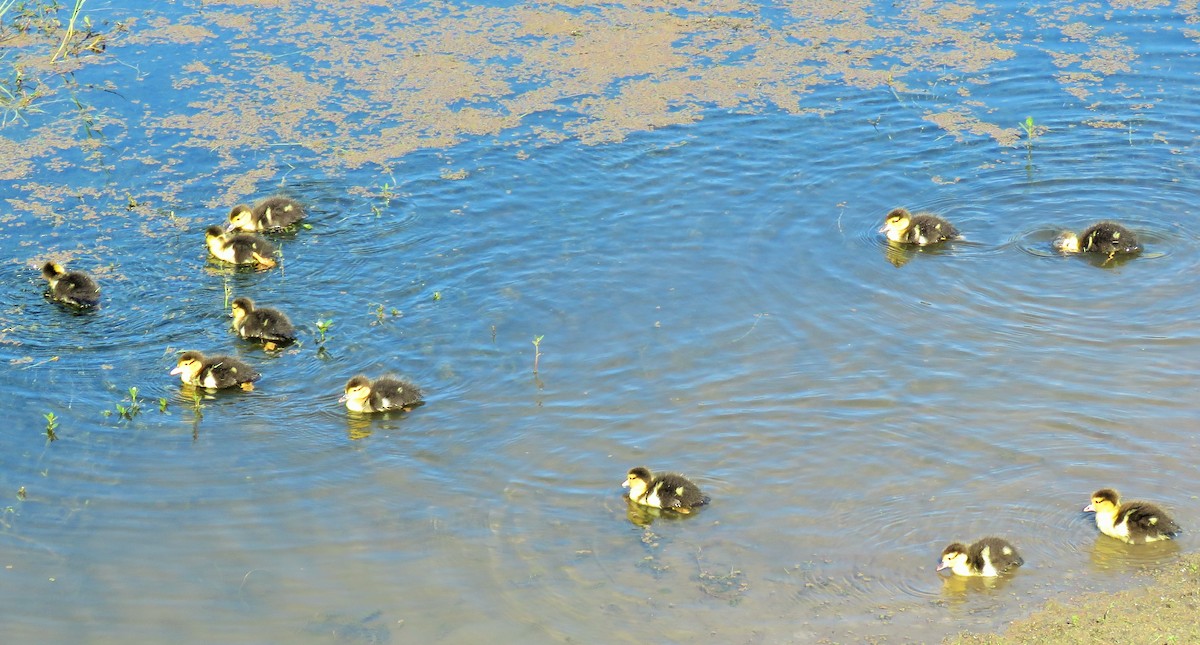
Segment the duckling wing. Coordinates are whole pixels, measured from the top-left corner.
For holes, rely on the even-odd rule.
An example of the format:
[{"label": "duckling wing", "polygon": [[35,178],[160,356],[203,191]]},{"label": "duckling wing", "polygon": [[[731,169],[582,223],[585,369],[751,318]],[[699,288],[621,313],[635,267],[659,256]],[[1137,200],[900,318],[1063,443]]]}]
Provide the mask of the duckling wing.
[{"label": "duckling wing", "polygon": [[294,327],[286,316],[278,311],[270,309],[258,309],[252,314],[244,327],[244,335],[276,343],[290,343],[296,340]]},{"label": "duckling wing", "polygon": [[56,282],[53,290],[55,298],[73,304],[81,306],[92,306],[98,303],[99,297],[99,289],[95,281],[85,274],[76,272],[70,272]]},{"label": "duckling wing", "polygon": [[1156,506],[1143,502],[1131,502],[1122,506],[1115,521],[1117,525],[1124,523],[1129,527],[1130,537],[1137,541],[1162,539],[1174,537],[1180,533],[1181,529],[1177,523]]},{"label": "duckling wing", "polygon": [[385,410],[409,407],[419,403],[421,399],[421,392],[416,386],[401,380],[389,377],[383,377],[372,382],[369,400],[371,407],[377,410]]},{"label": "duckling wing", "polygon": [[302,219],[306,216],[306,211],[300,203],[290,198],[278,196],[265,199],[255,207],[254,212],[261,230],[281,230],[289,227]]},{"label": "duckling wing", "polygon": [[248,264],[261,261],[257,258],[271,258],[275,253],[275,247],[259,237],[251,235],[237,234],[227,241],[228,246],[233,252],[234,264]]},{"label": "duckling wing", "polygon": [[201,384],[210,381],[214,383],[216,387],[231,387],[239,384],[252,382],[260,378],[260,374],[248,365],[236,359],[224,356],[209,359],[201,379]]},{"label": "duckling wing", "polygon": [[688,509],[706,504],[710,501],[709,497],[704,495],[695,484],[683,476],[671,473],[666,473],[658,477],[656,482],[658,494],[664,508],[672,508],[677,510]]},{"label": "duckling wing", "polygon": [[935,243],[955,238],[959,236],[957,229],[948,222],[938,217],[917,215],[913,217],[910,232],[913,241],[920,245]]}]

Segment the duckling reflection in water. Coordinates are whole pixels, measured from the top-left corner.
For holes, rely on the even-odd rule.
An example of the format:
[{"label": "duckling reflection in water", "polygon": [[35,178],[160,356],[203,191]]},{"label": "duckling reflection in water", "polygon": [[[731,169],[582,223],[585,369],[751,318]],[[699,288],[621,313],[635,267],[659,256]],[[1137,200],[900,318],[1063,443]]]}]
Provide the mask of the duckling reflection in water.
[{"label": "duckling reflection in water", "polygon": [[711,498],[702,494],[698,487],[684,476],[672,473],[664,473],[655,477],[646,467],[636,467],[628,471],[627,477],[622,486],[629,489],[628,496],[630,500],[642,505],[689,514],[693,508],[707,504]]},{"label": "duckling reflection in water", "polygon": [[1121,503],[1119,494],[1113,489],[1106,488],[1098,490],[1092,494],[1091,503],[1082,510],[1086,512],[1094,512],[1096,525],[1102,534],[1124,541],[1130,544],[1138,544],[1173,539],[1183,531],[1177,523],[1158,507],[1148,502],[1136,501]]},{"label": "duckling reflection in water", "polygon": [[223,355],[208,357],[197,351],[185,351],[179,356],[176,367],[170,371],[170,375],[178,375],[183,384],[213,389],[223,389],[237,387],[247,391],[253,390],[253,382],[260,378],[260,374],[247,364],[235,358]]},{"label": "duckling reflection in water", "polygon": [[1022,565],[1024,561],[1011,543],[999,537],[985,537],[968,546],[958,542],[950,544],[943,550],[937,572],[949,568],[954,575],[970,577],[974,576],[993,577],[1007,573]]},{"label": "duckling reflection in water", "polygon": [[935,244],[961,237],[957,229],[947,221],[935,215],[924,213],[913,214],[903,207],[894,209],[885,216],[884,224],[878,231],[884,233],[889,241],[897,243],[924,246]]},{"label": "duckling reflection in water", "polygon": [[89,308],[97,306],[100,298],[98,285],[89,275],[80,271],[68,271],[60,264],[53,262],[46,262],[42,268],[42,275],[48,281],[50,297],[54,300],[80,308]]},{"label": "duckling reflection in water", "polygon": [[1108,261],[1119,255],[1134,255],[1143,250],[1135,233],[1114,222],[1104,221],[1090,226],[1078,235],[1070,231],[1063,231],[1053,242],[1053,249],[1063,254],[1090,253],[1106,256]]},{"label": "duckling reflection in water", "polygon": [[394,377],[386,376],[372,381],[364,375],[359,375],[350,379],[345,385],[344,394],[338,401],[345,403],[347,409],[353,412],[368,413],[396,410],[408,411],[422,404],[421,391],[415,385]]},{"label": "duckling reflection in water", "polygon": [[249,232],[276,232],[288,229],[306,217],[306,210],[302,204],[291,198],[277,195],[263,199],[252,207],[244,204],[237,205],[230,211],[228,229]]},{"label": "duckling reflection in water", "polygon": [[290,344],[296,340],[295,331],[290,319],[282,312],[271,308],[257,307],[250,298],[239,297],[232,302],[231,309],[232,325],[235,331],[241,338],[261,341],[268,351]]},{"label": "duckling reflection in water", "polygon": [[214,225],[206,228],[206,245],[212,256],[222,261],[237,265],[257,265],[263,268],[270,268],[277,264],[273,258],[276,252],[274,246],[256,235],[241,233],[227,233],[220,226]]}]

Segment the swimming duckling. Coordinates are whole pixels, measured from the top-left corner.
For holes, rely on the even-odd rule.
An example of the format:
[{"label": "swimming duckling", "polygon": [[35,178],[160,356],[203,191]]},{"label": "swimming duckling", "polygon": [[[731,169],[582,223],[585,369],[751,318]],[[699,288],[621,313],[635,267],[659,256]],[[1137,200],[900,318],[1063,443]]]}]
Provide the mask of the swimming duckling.
[{"label": "swimming duckling", "polygon": [[878,231],[886,234],[887,239],[893,242],[925,246],[960,237],[958,230],[947,221],[935,215],[924,213],[913,214],[904,208],[895,208],[886,215],[884,224]]},{"label": "swimming duckling", "polygon": [[295,224],[307,216],[303,205],[293,199],[283,196],[272,196],[262,200],[252,207],[245,204],[237,205],[230,211],[228,229],[251,232],[281,231]]},{"label": "swimming duckling", "polygon": [[701,506],[709,502],[710,498],[702,494],[698,487],[684,476],[672,473],[666,473],[655,476],[646,467],[636,467],[628,471],[626,479],[621,486],[629,488],[629,498],[636,503],[651,507],[671,510],[686,514],[690,513],[693,507]]},{"label": "swimming duckling", "polygon": [[953,574],[960,576],[973,576],[994,577],[1008,572],[1022,565],[1024,561],[1011,543],[999,537],[985,537],[968,546],[958,542],[950,544],[943,550],[937,572],[950,567]]},{"label": "swimming duckling", "polygon": [[344,394],[338,402],[344,402],[348,410],[355,412],[370,413],[397,409],[408,411],[421,403],[421,392],[415,385],[393,377],[382,377],[373,382],[365,376],[359,375],[350,379],[345,385]]},{"label": "swimming duckling", "polygon": [[96,306],[99,302],[99,288],[96,282],[85,273],[78,271],[67,272],[63,266],[54,262],[46,262],[42,268],[42,274],[48,280],[51,297],[55,300],[78,307],[85,308]]},{"label": "swimming duckling", "polygon": [[272,256],[276,253],[272,245],[256,235],[241,233],[228,233],[217,224],[206,228],[206,244],[211,254],[218,259],[229,263],[241,265],[246,264],[256,264],[266,268],[274,267],[276,263]]},{"label": "swimming duckling", "polygon": [[1119,224],[1113,222],[1105,221],[1090,226],[1077,236],[1072,231],[1064,231],[1053,241],[1053,248],[1060,253],[1097,253],[1112,257],[1118,254],[1132,254],[1140,252],[1142,248],[1135,234]]},{"label": "swimming duckling", "polygon": [[227,356],[215,356],[206,358],[200,351],[186,351],[180,355],[176,367],[170,371],[170,375],[179,375],[182,383],[213,389],[231,388],[236,386],[248,391],[253,389],[253,382],[261,377],[258,372],[240,360]]},{"label": "swimming duckling", "polygon": [[240,297],[232,301],[231,312],[233,328],[241,338],[258,340],[263,342],[266,349],[271,350],[278,346],[290,344],[296,340],[294,327],[288,317],[277,309],[257,307],[250,298]]},{"label": "swimming duckling", "polygon": [[1106,488],[1098,490],[1092,494],[1091,503],[1084,508],[1084,512],[1095,512],[1095,521],[1101,533],[1131,544],[1138,544],[1171,539],[1183,532],[1178,524],[1156,506],[1147,502],[1133,501],[1121,504],[1119,494],[1115,490]]}]

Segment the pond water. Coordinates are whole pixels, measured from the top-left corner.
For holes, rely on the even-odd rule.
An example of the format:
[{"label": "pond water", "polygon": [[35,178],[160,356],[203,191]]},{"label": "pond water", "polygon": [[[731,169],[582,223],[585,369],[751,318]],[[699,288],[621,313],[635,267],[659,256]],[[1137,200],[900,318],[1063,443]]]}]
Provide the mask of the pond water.
[{"label": "pond water", "polygon": [[[36,111],[6,111],[0,243],[9,276],[0,287],[0,392],[9,421],[0,436],[0,596],[7,643],[158,642],[929,642],[965,629],[994,630],[1054,598],[1120,587],[1196,545],[1193,530],[1174,543],[1133,548],[1101,536],[1081,509],[1099,486],[1161,502],[1187,530],[1199,526],[1195,387],[1200,371],[1200,221],[1197,217],[1197,9],[1149,0],[1101,5],[1002,3],[902,7],[886,3],[537,5],[523,4],[204,2],[86,4],[107,48],[47,65],[57,40],[6,31],[7,64],[25,55],[49,94]],[[279,192],[307,202],[312,226],[278,238],[283,260],[271,271],[232,270],[206,258],[202,233],[235,203]],[[690,517],[662,517],[627,506],[619,484],[632,465],[688,473],[714,500]],[[991,534],[1009,537],[1027,559],[1015,577],[989,582],[941,577],[933,570],[942,546]],[[255,391],[194,396],[168,373],[185,349],[237,355],[263,372]],[[1147,251],[1129,262],[1099,263],[1049,252],[1055,232],[1115,217],[1140,233]],[[423,386],[427,404],[410,412],[356,417],[337,403],[346,379],[356,374],[399,374]],[[270,353],[230,333],[227,302],[240,295],[285,310],[301,329],[299,344]],[[949,217],[967,239],[924,252],[892,249],[877,232],[886,211],[900,205]],[[77,313],[45,299],[38,266],[50,258],[97,275],[103,306]]]}]

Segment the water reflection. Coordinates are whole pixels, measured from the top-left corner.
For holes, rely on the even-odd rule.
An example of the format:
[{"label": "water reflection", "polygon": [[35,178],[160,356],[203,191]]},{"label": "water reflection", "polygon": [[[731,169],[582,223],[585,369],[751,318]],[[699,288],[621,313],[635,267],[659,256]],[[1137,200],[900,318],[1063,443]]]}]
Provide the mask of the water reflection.
[{"label": "water reflection", "polygon": [[1182,548],[1176,540],[1168,540],[1135,545],[1100,534],[1087,550],[1090,564],[1093,570],[1100,572],[1118,572],[1136,570],[1148,570],[1168,564],[1178,558]]},{"label": "water reflection", "polygon": [[1019,570],[1011,574],[992,577],[974,576],[940,575],[941,581],[941,591],[943,599],[952,603],[964,603],[970,595],[982,593],[995,593],[1003,591],[1010,586],[1014,577],[1021,575]]}]

